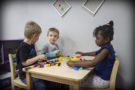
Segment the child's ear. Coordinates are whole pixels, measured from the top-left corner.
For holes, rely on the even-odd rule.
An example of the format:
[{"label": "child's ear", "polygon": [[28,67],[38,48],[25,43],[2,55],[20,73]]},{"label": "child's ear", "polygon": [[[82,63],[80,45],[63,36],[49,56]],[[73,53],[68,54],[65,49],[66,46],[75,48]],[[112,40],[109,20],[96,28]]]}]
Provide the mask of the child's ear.
[{"label": "child's ear", "polygon": [[37,37],[39,35],[37,34],[33,34],[31,37],[31,39],[33,39]]},{"label": "child's ear", "polygon": [[34,32],[33,37],[37,37],[39,35],[35,33]]},{"label": "child's ear", "polygon": [[57,38],[59,39],[59,35]]},{"label": "child's ear", "polygon": [[106,38],[105,43],[106,41],[106,43],[110,41],[110,38]]},{"label": "child's ear", "polygon": [[57,39],[59,39],[59,35],[57,35]]}]

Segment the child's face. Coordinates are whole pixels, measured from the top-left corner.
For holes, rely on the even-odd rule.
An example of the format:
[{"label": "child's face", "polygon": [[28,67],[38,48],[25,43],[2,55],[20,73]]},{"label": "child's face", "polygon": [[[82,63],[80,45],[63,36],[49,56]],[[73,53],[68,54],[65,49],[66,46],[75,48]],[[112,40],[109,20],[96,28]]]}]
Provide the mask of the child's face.
[{"label": "child's face", "polygon": [[96,40],[95,41],[98,46],[101,46],[107,43],[109,41],[103,37],[100,31],[99,31],[96,36]]},{"label": "child's face", "polygon": [[51,44],[55,44],[55,43],[58,39],[59,38],[58,33],[52,31],[48,33],[48,39]]}]

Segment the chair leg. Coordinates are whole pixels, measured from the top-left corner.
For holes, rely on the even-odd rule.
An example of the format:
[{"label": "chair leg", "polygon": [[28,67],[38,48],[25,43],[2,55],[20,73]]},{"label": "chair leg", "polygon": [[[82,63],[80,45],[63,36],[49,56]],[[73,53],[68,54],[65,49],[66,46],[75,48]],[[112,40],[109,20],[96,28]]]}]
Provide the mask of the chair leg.
[{"label": "chair leg", "polygon": [[15,90],[15,87],[12,83],[12,90]]}]

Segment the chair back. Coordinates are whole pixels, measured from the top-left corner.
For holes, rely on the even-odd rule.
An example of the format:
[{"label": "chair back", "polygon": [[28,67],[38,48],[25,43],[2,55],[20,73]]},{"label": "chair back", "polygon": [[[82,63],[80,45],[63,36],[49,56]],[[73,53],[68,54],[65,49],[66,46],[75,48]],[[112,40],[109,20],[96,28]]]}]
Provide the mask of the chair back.
[{"label": "chair back", "polygon": [[113,66],[111,75],[110,80],[110,88],[111,90],[115,90],[116,78],[118,71],[120,61],[119,60],[117,56],[116,55],[115,61]]},{"label": "chair back", "polygon": [[16,64],[13,60],[16,58],[16,54],[8,54],[10,65],[11,77],[11,81],[15,79],[16,73]]}]

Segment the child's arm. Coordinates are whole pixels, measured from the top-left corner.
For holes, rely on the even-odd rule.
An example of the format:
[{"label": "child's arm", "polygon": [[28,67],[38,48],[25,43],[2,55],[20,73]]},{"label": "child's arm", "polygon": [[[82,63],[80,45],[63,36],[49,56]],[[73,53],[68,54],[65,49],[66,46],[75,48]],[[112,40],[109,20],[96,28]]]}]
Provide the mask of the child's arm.
[{"label": "child's arm", "polygon": [[108,49],[104,49],[97,55],[96,56],[91,62],[91,65],[89,66],[94,66],[98,63],[105,59],[110,53]]},{"label": "child's arm", "polygon": [[73,61],[69,61],[68,60],[67,65],[71,67],[76,66],[77,66],[90,67],[91,61],[92,60],[88,61],[86,61],[88,60],[79,62]]},{"label": "child's arm", "polygon": [[38,61],[42,61],[47,59],[46,58],[45,55],[40,55],[36,56],[32,58],[25,60],[27,61],[22,62],[23,66],[27,66],[33,64]]},{"label": "child's arm", "polygon": [[90,67],[94,66],[101,61],[106,57],[110,54],[109,53],[108,49],[104,49],[97,55],[96,56],[93,60],[89,60],[80,62],[70,61],[66,63],[70,66],[77,66]]},{"label": "child's arm", "polygon": [[81,52],[76,52],[76,54],[79,54],[83,56],[96,56],[96,52],[85,52],[87,53]]}]

